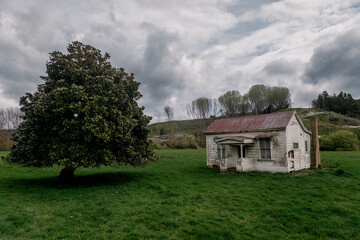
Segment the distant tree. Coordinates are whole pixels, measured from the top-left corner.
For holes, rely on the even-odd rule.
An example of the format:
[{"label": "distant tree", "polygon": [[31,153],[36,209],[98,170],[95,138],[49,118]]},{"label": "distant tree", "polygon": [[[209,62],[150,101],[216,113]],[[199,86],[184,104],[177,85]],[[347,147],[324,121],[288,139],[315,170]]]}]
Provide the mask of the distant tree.
[{"label": "distant tree", "polygon": [[217,114],[217,101],[213,99],[209,99],[202,97],[204,98],[199,98],[186,105],[186,111],[190,119],[198,119],[199,121],[199,135],[202,135],[202,131],[205,129],[206,125],[206,119],[211,117],[215,117]]},{"label": "distant tree", "polygon": [[217,109],[217,104],[216,100],[210,99],[203,97],[197,99],[186,105],[186,111],[189,117],[195,119],[203,119],[208,118],[213,115],[216,115]]},{"label": "distant tree", "polygon": [[258,85],[253,85],[250,89],[248,93],[248,97],[249,99],[250,105],[254,114],[259,114],[266,110],[265,109],[268,105],[267,101],[268,99],[268,89],[265,85],[261,84],[256,84]]},{"label": "distant tree", "polygon": [[291,107],[291,95],[289,89],[285,87],[276,87],[276,86],[270,88],[270,101],[273,111],[278,111],[281,109],[285,109]]},{"label": "distant tree", "polygon": [[22,120],[22,113],[19,108],[15,108],[9,107],[11,108],[1,108],[0,111],[0,129],[17,129],[19,125]]},{"label": "distant tree", "polygon": [[237,115],[240,111],[240,105],[242,102],[242,97],[239,92],[240,91],[232,90],[234,91],[229,91],[220,96],[218,100],[224,113],[229,116],[231,117]]},{"label": "distant tree", "polygon": [[8,108],[7,110],[7,114],[9,125],[9,127],[13,129],[17,129],[19,125],[22,120],[22,115],[23,115],[19,108]]},{"label": "distant tree", "polygon": [[321,108],[325,110],[332,111],[346,115],[347,115],[355,117],[360,115],[360,107],[359,100],[353,99],[352,95],[348,93],[340,92],[337,96],[335,93],[331,96],[326,92],[328,91],[323,91],[316,99],[312,100],[312,106],[315,108]]},{"label": "distant tree", "polygon": [[26,167],[38,167],[60,165],[64,167],[60,174],[60,179],[68,179],[74,177],[74,171],[80,167],[97,167],[103,165],[128,164],[134,166],[143,165],[156,159],[152,150],[146,127],[151,118],[143,114],[144,107],[138,107],[137,100],[142,96],[138,90],[139,83],[134,80],[134,75],[126,73],[123,68],[117,69],[111,66],[109,53],[102,54],[101,51],[89,45],[85,45],[79,42],[73,42],[68,46],[66,54],[56,51],[52,52],[46,66],[47,76],[43,76],[44,83],[39,85],[35,93],[28,93],[20,99],[21,110],[24,114],[24,120],[20,125],[14,136],[15,144],[7,158],[8,162],[19,164]]},{"label": "distant tree", "polygon": [[164,108],[164,112],[167,117],[168,121],[170,122],[173,118],[173,108],[172,108],[169,106],[165,106]]},{"label": "distant tree", "polygon": [[0,110],[0,130],[5,129],[6,125],[7,125],[7,121],[6,110],[2,108]]},{"label": "distant tree", "polygon": [[250,104],[248,94],[246,94],[242,96],[241,99],[239,107],[239,114],[243,116],[247,115],[250,110]]}]

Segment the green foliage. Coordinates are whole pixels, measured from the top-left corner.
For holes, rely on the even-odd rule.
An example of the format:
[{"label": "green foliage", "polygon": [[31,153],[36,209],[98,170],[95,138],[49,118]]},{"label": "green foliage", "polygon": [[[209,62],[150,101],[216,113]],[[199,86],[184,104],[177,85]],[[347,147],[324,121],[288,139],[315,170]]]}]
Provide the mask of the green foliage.
[{"label": "green foliage", "polygon": [[171,140],[167,143],[167,146],[172,149],[195,149],[199,148],[199,147],[195,139],[195,136],[191,134],[189,134],[177,139]]},{"label": "green foliage", "polygon": [[289,89],[285,87],[281,87],[273,86],[275,87],[266,86],[261,84],[257,84],[252,86],[249,91],[248,94],[249,99],[252,109],[255,114],[265,113],[269,113],[277,111],[291,107],[291,95]]},{"label": "green foliage", "polygon": [[232,116],[234,116],[240,112],[240,106],[242,98],[241,94],[236,90],[232,90],[234,91],[229,91],[220,96],[218,100],[225,114],[231,117]]},{"label": "green foliage", "polygon": [[[250,172],[246,173],[220,174],[218,169],[206,169],[206,150],[200,150],[160,150],[155,152],[161,157],[159,161],[141,168],[122,166],[118,168],[110,167],[101,167],[100,169],[80,168],[72,184],[60,182],[54,175],[61,168],[23,168],[0,161],[0,239],[270,239],[359,239],[360,211],[360,152],[325,152],[321,153],[324,169],[291,174]],[[338,176],[340,169],[345,173]]]},{"label": "green foliage", "polygon": [[139,83],[134,80],[134,75],[126,73],[123,68],[117,69],[111,66],[109,53],[102,54],[99,50],[89,45],[85,45],[79,42],[74,42],[67,47],[67,55],[57,51],[50,54],[50,59],[47,63],[47,76],[43,76],[44,83],[38,86],[37,93],[28,93],[20,99],[21,110],[24,114],[24,120],[14,136],[15,145],[7,159],[10,163],[16,163],[28,167],[32,166],[37,167],[60,165],[75,169],[79,167],[97,167],[101,165],[128,164],[133,166],[142,165],[155,160],[148,138],[148,132],[145,128],[151,118],[143,114],[144,108],[138,106],[137,101],[142,96],[138,90]]},{"label": "green foliage", "polygon": [[358,144],[359,142],[357,136],[352,132],[345,130],[338,130],[340,131],[333,132],[326,136],[326,135],[320,138],[320,146],[321,150],[326,150],[330,151],[335,150],[350,151],[357,150],[358,148]]},{"label": "green foliage", "polygon": [[317,99],[312,100],[312,106],[315,108],[321,108],[330,111],[332,111],[346,115],[358,117],[360,116],[360,100],[357,100],[353,98],[351,94],[342,92],[340,92],[337,96],[334,92],[333,96],[329,95],[327,91],[324,91],[320,94],[319,94]]},{"label": "green foliage", "polygon": [[270,110],[269,112],[277,111],[288,108],[291,106],[291,95],[289,89],[285,87],[279,87],[275,86],[269,88],[269,93],[268,110]]},{"label": "green foliage", "polygon": [[154,149],[169,149],[167,148],[174,149],[198,149],[199,147],[198,143],[196,140],[195,136],[191,134],[187,134],[182,136],[167,140],[154,140],[152,144]]},{"label": "green foliage", "polygon": [[357,130],[355,134],[356,134],[359,142],[360,142],[360,130]]}]

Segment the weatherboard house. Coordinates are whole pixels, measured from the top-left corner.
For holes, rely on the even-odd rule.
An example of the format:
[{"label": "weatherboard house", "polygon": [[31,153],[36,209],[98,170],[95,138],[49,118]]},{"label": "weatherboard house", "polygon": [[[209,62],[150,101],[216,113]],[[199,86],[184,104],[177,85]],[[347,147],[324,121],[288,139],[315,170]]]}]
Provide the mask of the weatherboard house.
[{"label": "weatherboard house", "polygon": [[219,167],[222,172],[232,171],[256,171],[279,172],[290,172],[310,168],[310,150],[311,132],[306,129],[295,111],[287,111],[268,114],[241,117],[215,120],[205,131],[206,136],[207,158],[207,167]]}]

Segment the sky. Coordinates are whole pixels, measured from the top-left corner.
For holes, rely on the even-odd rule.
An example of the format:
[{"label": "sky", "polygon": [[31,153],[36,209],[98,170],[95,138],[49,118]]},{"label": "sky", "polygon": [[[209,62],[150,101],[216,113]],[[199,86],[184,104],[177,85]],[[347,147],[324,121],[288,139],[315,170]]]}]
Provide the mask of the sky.
[{"label": "sky", "polygon": [[22,0],[0,0],[0,108],[18,107],[19,97],[28,92],[35,92],[38,84],[42,83],[40,76],[46,75],[45,70],[50,51],[66,51],[66,47],[73,41],[80,41],[85,44],[89,44],[111,55],[111,62],[114,67],[124,67],[126,72],[135,74],[135,79],[141,83],[140,88],[142,95],[139,105],[145,106],[145,113],[153,117],[153,121],[165,120],[163,107],[169,104],[174,110],[174,119],[187,119],[185,105],[200,97],[215,98],[230,90],[237,90],[244,95],[253,84],[288,87],[290,91],[293,107],[309,107],[313,98],[326,89],[330,94],[342,91],[352,94],[353,98],[360,98],[360,0],[222,0],[188,0],[174,1],[154,0],[112,1],[84,0],[74,1],[36,0],[30,1]]}]

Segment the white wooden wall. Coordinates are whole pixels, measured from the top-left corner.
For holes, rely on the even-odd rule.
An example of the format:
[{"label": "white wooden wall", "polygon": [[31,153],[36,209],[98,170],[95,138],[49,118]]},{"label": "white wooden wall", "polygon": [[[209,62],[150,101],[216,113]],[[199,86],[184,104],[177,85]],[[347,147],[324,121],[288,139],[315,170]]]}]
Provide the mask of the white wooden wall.
[{"label": "white wooden wall", "polygon": [[[226,134],[208,135],[206,136],[207,152],[207,166],[211,167],[214,165],[220,165],[220,162],[217,156],[217,145],[214,140],[214,138],[223,138],[231,136],[240,136],[251,137],[253,138],[260,135],[272,135],[271,144],[271,161],[264,161],[260,159],[260,145],[259,141],[257,141],[246,149],[246,158],[251,160],[246,160],[246,171],[257,171],[280,172],[287,172],[288,170],[286,154],[286,143],[287,145],[286,136],[286,131],[285,130],[281,131],[271,131],[253,132]],[[237,149],[234,147],[226,146],[226,152],[231,155],[231,158],[237,158]]]},{"label": "white wooden wall", "polygon": [[[287,148],[287,152],[291,150],[294,150],[294,159],[288,157],[288,165],[289,167],[288,171],[295,171],[310,168],[310,155],[311,135],[304,131],[296,117],[295,118],[295,114],[290,121],[286,129]],[[299,143],[299,148],[297,149],[293,149],[293,143]],[[307,141],[308,151],[305,151],[305,141]]]}]

